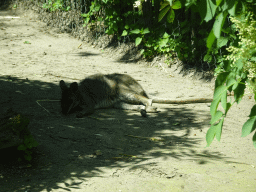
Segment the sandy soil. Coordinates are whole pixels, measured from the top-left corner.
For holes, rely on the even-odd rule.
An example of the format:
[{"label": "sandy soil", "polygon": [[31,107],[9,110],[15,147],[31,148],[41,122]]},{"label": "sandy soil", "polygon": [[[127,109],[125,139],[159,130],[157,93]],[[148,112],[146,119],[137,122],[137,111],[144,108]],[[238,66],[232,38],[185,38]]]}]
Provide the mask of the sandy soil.
[{"label": "sandy soil", "polygon": [[148,118],[144,118],[138,113],[113,109],[99,110],[93,115],[80,119],[75,118],[75,114],[64,116],[60,114],[60,90],[58,84],[61,79],[70,82],[82,80],[85,76],[97,73],[127,73],[139,81],[151,97],[161,97],[173,99],[185,99],[189,98],[212,97],[214,81],[208,82],[194,78],[190,75],[184,76],[170,69],[166,74],[161,67],[153,68],[143,64],[121,62],[105,49],[98,50],[66,34],[58,33],[38,20],[36,15],[29,13],[16,14],[11,12],[0,10],[0,94],[1,112],[9,107],[29,117],[31,121],[30,126],[31,132],[39,143],[30,166],[12,161],[7,153],[1,153],[0,176],[0,191],[34,191],[123,191],[233,191],[256,191],[256,151],[253,147],[251,135],[245,138],[241,138],[241,127],[246,120],[254,101],[248,96],[237,106],[233,107],[225,121],[222,138],[220,143],[215,140],[210,147],[206,148],[205,135],[209,127],[210,116],[209,111],[209,104],[163,105],[155,105],[162,111],[157,114],[150,114]]}]

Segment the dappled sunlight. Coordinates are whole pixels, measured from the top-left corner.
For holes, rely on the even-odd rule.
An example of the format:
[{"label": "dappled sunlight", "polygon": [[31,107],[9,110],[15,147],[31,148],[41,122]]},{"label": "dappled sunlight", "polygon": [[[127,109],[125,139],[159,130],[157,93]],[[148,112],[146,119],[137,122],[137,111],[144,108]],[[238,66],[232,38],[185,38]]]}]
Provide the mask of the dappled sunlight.
[{"label": "dappled sunlight", "polygon": [[[157,186],[171,186],[174,191],[179,191],[189,182],[191,187],[195,181],[205,184],[217,184],[221,180],[226,180],[228,174],[233,175],[242,180],[249,180],[249,175],[253,175],[255,155],[247,148],[249,141],[236,138],[241,119],[245,119],[247,114],[239,114],[231,120],[234,124],[226,125],[228,131],[222,143],[213,143],[211,147],[206,148],[205,136],[208,129],[211,117],[209,104],[204,103],[179,105],[175,104],[163,104],[153,103],[153,107],[157,107],[158,113],[148,113],[143,117],[140,112],[126,110],[112,109],[104,109],[96,110],[93,114],[76,119],[76,112],[66,115],[62,115],[60,103],[61,93],[59,83],[61,79],[69,83],[78,82],[90,74],[101,73],[105,74],[114,73],[129,74],[137,80],[145,89],[149,96],[174,99],[205,97],[212,96],[214,84],[197,81],[189,77],[183,78],[174,74],[167,74],[157,69],[147,66],[138,64],[124,58],[119,61],[102,54],[102,50],[93,49],[87,44],[81,44],[81,40],[74,39],[68,35],[60,33],[56,35],[55,30],[37,21],[35,15],[20,17],[18,21],[14,19],[2,20],[4,29],[0,29],[1,43],[1,49],[0,56],[2,60],[0,82],[0,92],[1,114],[10,108],[22,114],[30,119],[29,128],[34,138],[40,144],[33,151],[33,159],[29,162],[17,162],[18,154],[16,147],[1,151],[0,168],[0,191],[100,191],[102,186],[107,191],[136,191],[134,186],[145,187],[144,191],[150,191]],[[10,35],[18,32],[24,34],[18,37]],[[8,14],[0,11],[0,17]],[[129,189],[121,188],[129,183]],[[217,179],[211,183],[212,175]],[[223,175],[218,179],[218,173]],[[245,107],[248,102],[242,103]],[[23,43],[27,41],[32,44]],[[226,172],[222,173],[223,168]]]}]

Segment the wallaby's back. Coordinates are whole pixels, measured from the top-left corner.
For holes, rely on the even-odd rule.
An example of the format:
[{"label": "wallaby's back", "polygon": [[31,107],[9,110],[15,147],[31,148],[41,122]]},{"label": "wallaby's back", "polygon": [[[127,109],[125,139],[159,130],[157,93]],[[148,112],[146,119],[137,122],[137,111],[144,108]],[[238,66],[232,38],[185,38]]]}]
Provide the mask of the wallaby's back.
[{"label": "wallaby's back", "polygon": [[68,112],[77,107],[85,108],[90,110],[94,109],[99,108],[109,107],[113,105],[117,102],[123,99],[125,100],[131,98],[132,101],[135,101],[135,104],[141,104],[140,100],[134,99],[134,96],[139,95],[144,97],[148,99],[148,97],[146,93],[143,89],[141,85],[134,79],[128,75],[124,74],[119,74],[116,73],[112,74],[105,75],[99,74],[92,75],[86,78],[78,84],[75,82],[71,84],[69,88],[68,88],[63,80],[60,81],[60,85],[62,92],[62,97],[61,101],[62,111],[65,114],[70,113]]}]

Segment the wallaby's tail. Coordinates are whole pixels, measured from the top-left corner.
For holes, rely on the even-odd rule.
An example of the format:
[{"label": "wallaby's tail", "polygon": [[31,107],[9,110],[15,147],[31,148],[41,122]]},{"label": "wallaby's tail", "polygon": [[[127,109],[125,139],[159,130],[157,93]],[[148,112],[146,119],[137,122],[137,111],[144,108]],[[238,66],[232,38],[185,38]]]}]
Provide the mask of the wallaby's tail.
[{"label": "wallaby's tail", "polygon": [[173,100],[161,98],[153,98],[152,101],[152,103],[170,104],[184,104],[199,103],[211,103],[213,100],[214,99],[204,98],[189,99],[179,100]]}]

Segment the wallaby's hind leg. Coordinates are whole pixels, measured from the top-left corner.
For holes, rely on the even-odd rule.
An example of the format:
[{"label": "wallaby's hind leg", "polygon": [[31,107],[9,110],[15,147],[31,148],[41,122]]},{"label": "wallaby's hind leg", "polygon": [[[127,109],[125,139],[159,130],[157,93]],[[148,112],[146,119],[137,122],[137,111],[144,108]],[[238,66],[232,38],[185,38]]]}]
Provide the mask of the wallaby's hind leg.
[{"label": "wallaby's hind leg", "polygon": [[[158,110],[154,107],[152,107],[152,100],[144,96],[128,91],[122,91],[122,93],[120,93],[119,98],[121,101],[126,103],[135,105],[139,105],[143,104],[145,107],[146,108],[142,110],[146,110],[146,112],[151,113],[156,113],[157,111]],[[143,109],[141,108],[140,108],[139,111]]]},{"label": "wallaby's hind leg", "polygon": [[85,116],[87,116],[93,114],[95,110],[93,109],[95,108],[87,108],[89,109],[84,109],[84,110],[76,114],[77,119],[78,118],[81,118]]},{"label": "wallaby's hind leg", "polygon": [[130,104],[123,102],[118,102],[114,104],[113,107],[118,109],[129,110],[136,111],[140,112],[141,110],[145,110],[145,106],[143,105],[138,105]]},{"label": "wallaby's hind leg", "polygon": [[[77,114],[77,116],[78,118],[89,115],[93,113],[94,113],[95,110],[105,108],[110,108],[116,105],[114,104],[116,103],[120,100],[118,99],[112,99],[114,100],[109,99],[105,99],[99,102],[95,105],[92,107],[87,107],[81,112]],[[122,108],[120,107],[115,107],[118,108]]]}]

